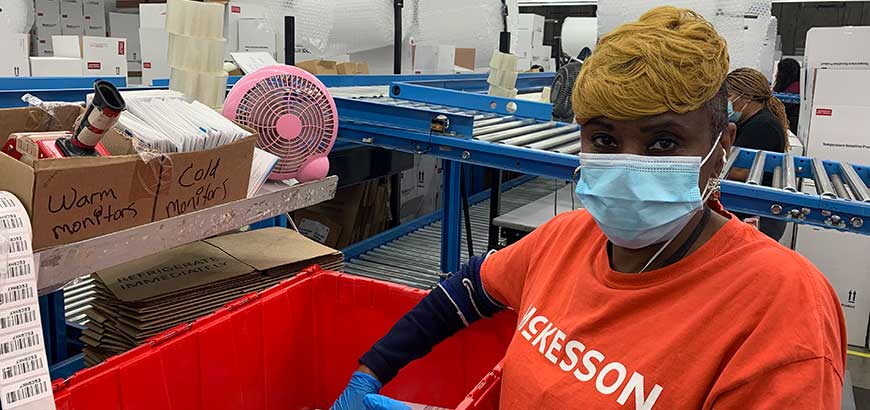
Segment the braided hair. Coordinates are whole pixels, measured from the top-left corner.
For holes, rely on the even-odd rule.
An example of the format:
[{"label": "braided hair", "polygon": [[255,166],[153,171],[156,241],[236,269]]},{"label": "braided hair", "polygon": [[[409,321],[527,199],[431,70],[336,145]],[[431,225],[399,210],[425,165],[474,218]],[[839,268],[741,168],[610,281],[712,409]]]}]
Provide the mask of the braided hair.
[{"label": "braided hair", "polygon": [[729,91],[756,102],[761,102],[780,122],[784,131],[785,146],[788,147],[788,138],[789,122],[787,118],[784,105],[778,98],[774,97],[767,78],[760,72],[754,69],[745,67],[734,70],[727,75],[726,80],[727,87]]}]

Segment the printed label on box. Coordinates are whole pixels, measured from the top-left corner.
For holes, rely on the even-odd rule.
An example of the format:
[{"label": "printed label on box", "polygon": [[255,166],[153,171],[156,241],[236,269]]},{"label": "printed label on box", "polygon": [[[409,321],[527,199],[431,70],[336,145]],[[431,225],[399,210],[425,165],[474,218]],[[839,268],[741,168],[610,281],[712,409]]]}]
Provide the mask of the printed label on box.
[{"label": "printed label on box", "polygon": [[231,12],[236,14],[241,13],[241,10],[240,6],[231,6]]},{"label": "printed label on box", "polygon": [[146,69],[151,69],[152,67],[152,66],[151,62],[143,62],[143,68]]},{"label": "printed label on box", "polygon": [[123,41],[119,41],[118,44],[118,55],[125,55],[125,42]]},{"label": "printed label on box", "polygon": [[101,69],[101,63],[99,62],[88,62],[87,64],[87,68],[91,70],[97,70]]},{"label": "printed label on box", "polygon": [[816,110],[816,115],[819,116],[832,116],[832,109],[823,108],[819,108],[817,109]]},{"label": "printed label on box", "polygon": [[329,235],[330,229],[325,225],[317,221],[309,219],[303,219],[299,224],[299,231],[305,236],[320,243],[325,243]]}]

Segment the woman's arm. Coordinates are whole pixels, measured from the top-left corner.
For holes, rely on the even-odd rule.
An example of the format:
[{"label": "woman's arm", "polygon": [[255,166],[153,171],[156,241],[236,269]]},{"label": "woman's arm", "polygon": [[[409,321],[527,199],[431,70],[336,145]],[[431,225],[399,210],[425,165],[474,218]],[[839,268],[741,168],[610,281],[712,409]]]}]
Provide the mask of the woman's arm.
[{"label": "woman's arm", "polygon": [[435,287],[421,302],[399,320],[387,334],[382,338],[359,360],[360,368],[354,375],[348,387],[332,408],[336,410],[354,410],[367,408],[363,403],[369,395],[368,401],[386,400],[375,396],[382,386],[392,380],[400,370],[414,360],[424,357],[437,345],[460,330],[485,317],[490,317],[505,307],[488,295],[483,288],[480,271],[484,261],[491,252],[486,255],[473,257],[455,273]]}]

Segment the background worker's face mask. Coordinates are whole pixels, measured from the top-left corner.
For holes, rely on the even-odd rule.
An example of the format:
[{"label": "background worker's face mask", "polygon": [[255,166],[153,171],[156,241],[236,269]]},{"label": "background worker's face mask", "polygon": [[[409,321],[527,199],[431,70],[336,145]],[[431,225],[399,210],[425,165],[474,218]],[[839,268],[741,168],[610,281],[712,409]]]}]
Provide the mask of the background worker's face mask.
[{"label": "background worker's face mask", "polygon": [[699,188],[700,167],[708,160],[719,146],[720,133],[706,158],[686,156],[643,156],[628,154],[602,154],[580,153],[580,177],[575,192],[579,199],[611,242],[618,246],[631,249],[637,249],[672,240],[688,223],[713,191],[708,183],[703,196]]},{"label": "background worker's face mask", "polygon": [[735,110],[733,103],[729,99],[727,106],[729,123],[730,122],[736,123],[739,122],[743,114],[742,110],[745,110],[746,106],[749,102],[744,103],[743,108],[739,111]]}]

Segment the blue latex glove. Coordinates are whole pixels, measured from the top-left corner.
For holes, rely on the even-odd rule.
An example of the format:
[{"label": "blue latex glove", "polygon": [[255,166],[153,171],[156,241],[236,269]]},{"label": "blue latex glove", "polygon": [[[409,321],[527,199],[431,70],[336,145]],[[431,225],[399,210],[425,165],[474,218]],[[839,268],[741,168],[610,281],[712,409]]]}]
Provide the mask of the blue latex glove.
[{"label": "blue latex glove", "polygon": [[381,383],[374,377],[368,374],[360,372],[355,372],[345,390],[332,407],[333,410],[410,410],[410,407],[398,401],[377,394],[382,387]]}]

